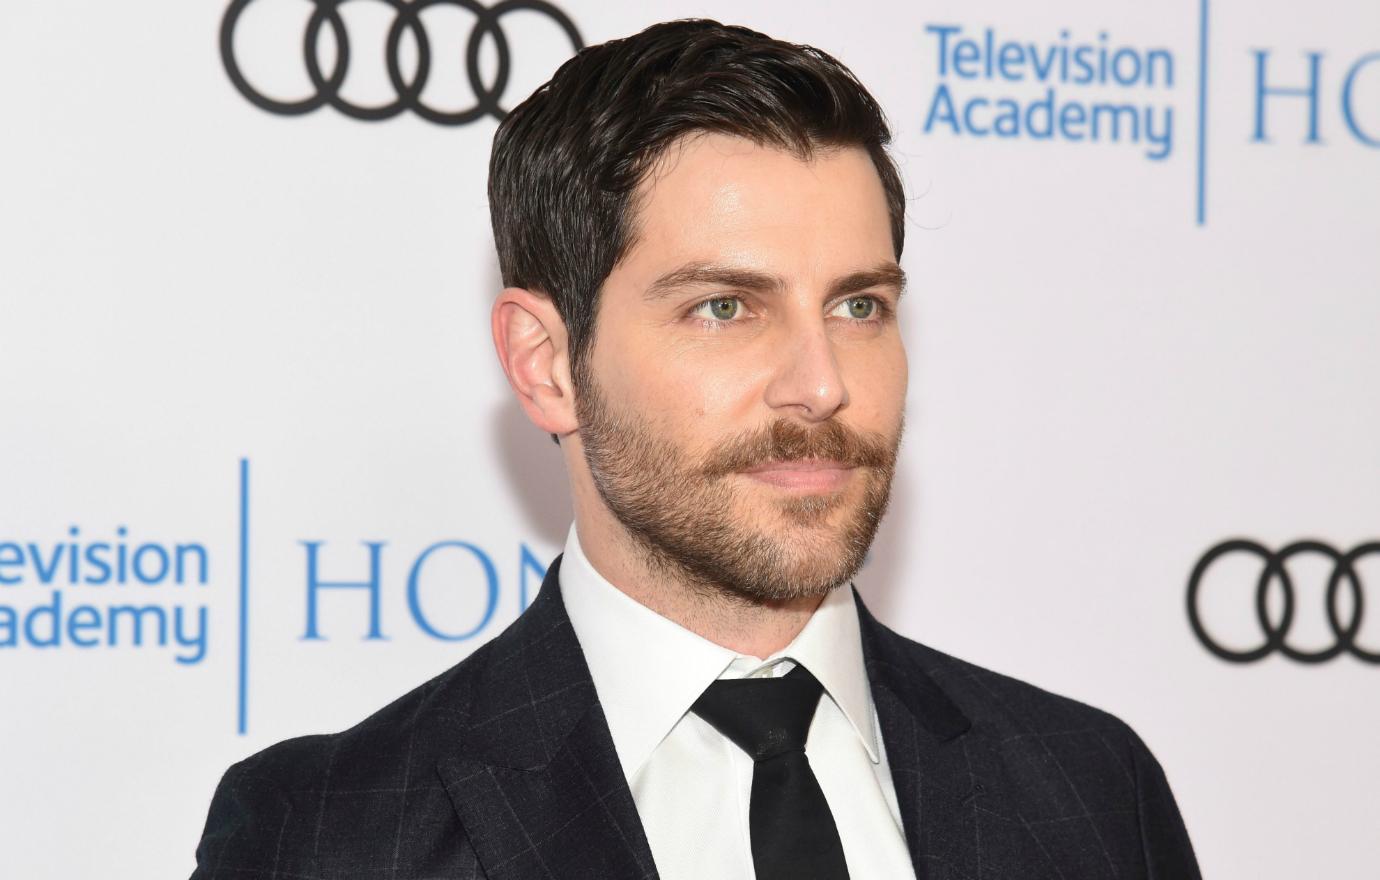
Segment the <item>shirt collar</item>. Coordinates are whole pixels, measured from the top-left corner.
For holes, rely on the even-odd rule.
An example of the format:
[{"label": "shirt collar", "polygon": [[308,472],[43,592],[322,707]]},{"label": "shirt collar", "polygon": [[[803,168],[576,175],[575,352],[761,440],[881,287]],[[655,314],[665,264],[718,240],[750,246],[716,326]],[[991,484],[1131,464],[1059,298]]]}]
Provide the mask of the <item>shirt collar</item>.
[{"label": "shirt collar", "polygon": [[806,667],[822,685],[825,692],[843,713],[866,749],[873,764],[880,762],[873,701],[863,653],[858,612],[851,587],[846,585],[831,590],[793,641],[766,661],[771,662],[777,658],[788,658]]},{"label": "shirt collar", "polygon": [[764,661],[743,657],[694,633],[637,602],[598,573],[583,552],[572,523],[561,562],[559,579],[563,601],[587,662],[625,776],[630,782],[707,686],[723,675],[735,676],[787,658],[806,666],[849,721],[875,764],[879,759],[874,712],[862,651],[858,616],[851,590],[840,588],[830,592],[793,642]]}]

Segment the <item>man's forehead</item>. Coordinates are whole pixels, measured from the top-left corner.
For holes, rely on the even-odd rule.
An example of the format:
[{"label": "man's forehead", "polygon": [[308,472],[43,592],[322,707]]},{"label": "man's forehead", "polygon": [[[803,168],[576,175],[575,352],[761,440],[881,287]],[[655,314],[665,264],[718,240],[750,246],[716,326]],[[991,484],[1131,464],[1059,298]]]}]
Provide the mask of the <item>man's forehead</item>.
[{"label": "man's forehead", "polygon": [[671,271],[698,262],[768,271],[774,266],[780,272],[783,258],[809,256],[832,265],[826,274],[861,271],[889,258],[894,262],[889,211],[881,181],[869,155],[860,147],[841,147],[816,151],[808,157],[729,135],[705,134],[684,142],[648,175],[634,204],[631,243],[625,259],[639,264],[645,285]]},{"label": "man's forehead", "polygon": [[870,157],[860,145],[812,145],[807,152],[724,133],[700,131],[679,138],[653,162],[637,187],[636,198],[637,202],[654,201],[665,195],[683,196],[696,191],[703,192],[717,184],[739,181],[761,183],[764,190],[787,178],[815,177],[822,187],[830,184],[836,175],[820,175],[820,171],[834,165],[847,164],[856,171],[869,171],[881,186]]}]

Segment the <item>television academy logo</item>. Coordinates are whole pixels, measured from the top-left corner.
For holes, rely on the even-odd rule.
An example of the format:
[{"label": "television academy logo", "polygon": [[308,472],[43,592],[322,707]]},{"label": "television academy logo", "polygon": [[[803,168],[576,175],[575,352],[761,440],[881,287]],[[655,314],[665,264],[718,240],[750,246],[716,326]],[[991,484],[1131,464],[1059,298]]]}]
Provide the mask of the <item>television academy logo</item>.
[{"label": "television academy logo", "polygon": [[[1197,0],[1194,25],[1170,43],[1145,42],[1093,21],[1027,24],[949,21],[929,22],[923,30],[924,57],[931,68],[921,131],[928,136],[1050,144],[1129,150],[1156,164],[1184,152],[1193,165],[1194,217],[1198,226],[1207,225],[1211,143],[1231,150],[1240,145],[1283,148],[1325,146],[1380,150],[1380,103],[1374,99],[1380,83],[1380,50],[1337,52],[1306,44],[1247,45],[1214,37],[1211,0]],[[1239,21],[1228,32],[1239,33]]]},{"label": "television academy logo", "polygon": [[[1277,652],[1300,663],[1315,664],[1326,662],[1346,651],[1365,663],[1380,664],[1380,649],[1370,649],[1359,644],[1357,637],[1364,620],[1365,588],[1356,565],[1363,557],[1374,554],[1380,557],[1380,541],[1365,542],[1344,553],[1321,541],[1300,539],[1275,552],[1254,541],[1238,538],[1221,542],[1207,551],[1196,564],[1189,578],[1187,597],[1187,608],[1190,625],[1201,643],[1214,655],[1225,661],[1244,664],[1257,661]],[[1210,633],[1204,622],[1201,604],[1204,577],[1213,565],[1225,557],[1239,552],[1258,557],[1263,564],[1255,585],[1255,617],[1263,636],[1263,642],[1255,647],[1243,650],[1226,647]],[[1304,554],[1319,555],[1330,561],[1332,567],[1325,586],[1325,620],[1333,638],[1332,644],[1321,648],[1305,649],[1290,643],[1289,636],[1298,608],[1294,578],[1288,569],[1289,560]],[[1279,591],[1280,609],[1272,616],[1269,599],[1272,587]],[[1341,600],[1344,587],[1350,598],[1350,612],[1344,615]]]},{"label": "television academy logo", "polygon": [[[571,18],[546,0],[504,0],[489,8],[474,0],[385,0],[394,13],[387,31],[384,58],[387,78],[395,97],[386,103],[371,106],[350,101],[341,93],[352,59],[350,33],[339,9],[349,0],[311,0],[313,9],[306,23],[302,45],[304,67],[314,90],[308,96],[292,99],[270,97],[249,81],[236,54],[236,31],[243,13],[256,0],[233,0],[223,16],[220,32],[220,52],[229,79],[247,100],[270,113],[292,116],[306,114],[328,104],[347,116],[364,121],[377,121],[393,118],[408,109],[432,123],[457,127],[487,116],[501,120],[508,111],[501,104],[515,64],[510,40],[503,30],[503,17],[516,12],[535,12],[548,18],[562,30],[576,53],[585,45]],[[427,105],[421,97],[433,70],[432,40],[420,15],[430,7],[454,6],[475,16],[466,44],[464,65],[442,64],[441,69],[463,68],[476,103],[464,109],[450,110]],[[334,62],[328,74],[320,56],[322,29],[329,28],[335,44]],[[487,39],[494,47],[497,60],[491,81],[486,81],[481,68],[481,50]],[[403,71],[403,35],[409,33],[415,46],[415,67],[409,79]]]},{"label": "television academy logo", "polygon": [[[276,572],[271,591],[252,598],[250,460],[239,461],[237,543],[232,547],[183,535],[173,537],[135,526],[85,528],[75,522],[62,534],[0,535],[0,667],[9,651],[41,656],[84,655],[104,665],[121,656],[162,654],[184,669],[221,671],[233,666],[238,734],[248,732],[251,643],[267,643],[279,656],[295,642],[292,636],[270,626],[254,639],[255,624],[269,608],[284,614],[284,590],[294,577]],[[297,545],[304,562],[298,598],[287,600],[300,651],[347,640],[376,645],[482,643],[530,605],[550,566],[523,539],[508,547],[451,536],[431,536],[420,543],[374,536],[357,540],[318,537],[294,540],[282,535],[260,533],[253,547]]]}]

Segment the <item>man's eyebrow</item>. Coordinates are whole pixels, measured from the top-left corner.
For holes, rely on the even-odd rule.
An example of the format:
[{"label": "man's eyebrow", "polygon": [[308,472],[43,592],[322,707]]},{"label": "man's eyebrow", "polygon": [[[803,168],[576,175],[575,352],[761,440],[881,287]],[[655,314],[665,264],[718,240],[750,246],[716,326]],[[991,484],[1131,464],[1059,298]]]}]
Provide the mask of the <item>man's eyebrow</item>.
[{"label": "man's eyebrow", "polygon": [[711,286],[758,292],[778,290],[785,288],[784,282],[777,276],[753,270],[694,261],[661,276],[648,287],[644,295],[649,301],[662,298],[682,288],[694,286]]},{"label": "man's eyebrow", "polygon": [[830,299],[841,297],[877,287],[889,287],[894,289],[898,297],[905,291],[906,277],[904,271],[895,262],[885,261],[870,269],[852,273],[834,281],[830,288]]},{"label": "man's eyebrow", "polygon": [[[786,286],[781,277],[753,270],[700,262],[694,262],[676,269],[661,276],[648,287],[644,295],[649,300],[659,299],[685,287],[698,286],[711,286],[758,292],[783,290]],[[848,295],[876,287],[892,287],[899,296],[903,293],[906,281],[905,273],[895,262],[884,261],[869,269],[854,272],[835,280],[830,286],[829,295],[831,299]]]}]

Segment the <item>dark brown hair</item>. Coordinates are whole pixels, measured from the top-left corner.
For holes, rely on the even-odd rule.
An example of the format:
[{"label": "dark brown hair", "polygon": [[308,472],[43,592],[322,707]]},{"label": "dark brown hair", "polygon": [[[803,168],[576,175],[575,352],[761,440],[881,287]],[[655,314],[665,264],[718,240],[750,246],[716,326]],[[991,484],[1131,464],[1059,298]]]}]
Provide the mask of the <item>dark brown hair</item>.
[{"label": "dark brown hair", "polygon": [[503,283],[550,295],[568,331],[572,372],[578,388],[593,335],[599,289],[633,242],[633,193],[656,160],[677,140],[696,132],[728,133],[809,158],[816,148],[859,146],[871,155],[886,194],[895,253],[900,258],[904,233],[904,193],[897,169],[884,149],[891,135],[880,107],[854,75],[834,58],[814,48],[780,41],[749,29],[706,20],[683,20],[654,25],[635,35],[583,49],[503,120],[494,138],[488,182],[491,215]]}]

